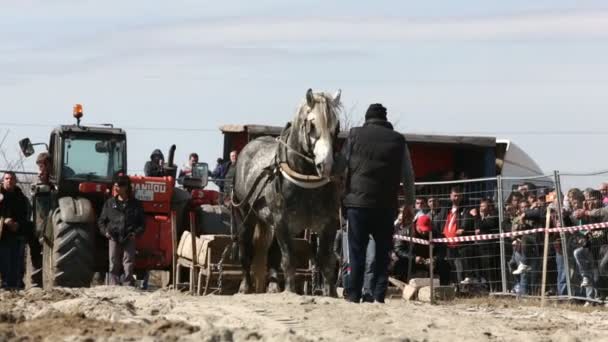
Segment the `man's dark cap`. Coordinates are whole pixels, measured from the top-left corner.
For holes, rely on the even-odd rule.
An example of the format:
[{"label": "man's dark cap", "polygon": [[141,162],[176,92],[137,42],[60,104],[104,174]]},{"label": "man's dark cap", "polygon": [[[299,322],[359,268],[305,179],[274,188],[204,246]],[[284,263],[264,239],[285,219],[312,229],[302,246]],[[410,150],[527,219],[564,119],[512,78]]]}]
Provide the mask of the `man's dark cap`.
[{"label": "man's dark cap", "polygon": [[385,107],[381,104],[377,103],[375,104],[371,104],[368,109],[365,115],[365,121],[374,119],[381,120],[387,120],[387,111]]}]

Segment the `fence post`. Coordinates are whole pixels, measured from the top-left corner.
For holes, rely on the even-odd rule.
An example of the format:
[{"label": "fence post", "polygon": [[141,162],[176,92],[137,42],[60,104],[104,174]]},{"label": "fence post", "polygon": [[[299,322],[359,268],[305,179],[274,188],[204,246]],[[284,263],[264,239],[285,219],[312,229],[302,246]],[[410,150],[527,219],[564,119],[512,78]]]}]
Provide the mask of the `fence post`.
[{"label": "fence post", "polygon": [[433,248],[433,233],[432,228],[429,233],[429,264],[430,292],[430,303],[434,305],[434,269]]},{"label": "fence post", "polygon": [[504,206],[504,202],[502,184],[502,177],[497,175],[496,182],[497,180],[498,206],[499,225],[500,241],[500,251],[501,267],[502,293],[505,294],[508,292],[507,285],[506,260],[505,244],[504,243],[505,240],[503,235]]},{"label": "fence post", "polygon": [[[567,289],[569,299],[573,297],[570,276],[569,257],[568,253],[567,238],[565,232],[560,232],[560,236],[562,248],[562,253],[564,261],[564,266],[566,275],[566,279]],[[556,187],[557,205],[556,211],[558,216],[559,222],[560,227],[564,228],[564,220],[562,211],[563,209],[563,200],[562,195],[561,182],[560,178],[559,171],[555,170],[554,173],[554,178]]]},{"label": "fence post", "polygon": [[546,302],[546,292],[547,272],[547,268],[549,244],[549,231],[551,220],[550,209],[551,208],[547,207],[546,214],[546,220],[544,236],[543,262],[542,267],[542,273],[541,296],[541,307],[544,307]]},{"label": "fence post", "polygon": [[173,290],[175,291],[179,290],[177,288],[178,283],[177,282],[177,248],[178,244],[177,239],[176,212],[171,210],[171,226],[172,248],[172,276]]}]

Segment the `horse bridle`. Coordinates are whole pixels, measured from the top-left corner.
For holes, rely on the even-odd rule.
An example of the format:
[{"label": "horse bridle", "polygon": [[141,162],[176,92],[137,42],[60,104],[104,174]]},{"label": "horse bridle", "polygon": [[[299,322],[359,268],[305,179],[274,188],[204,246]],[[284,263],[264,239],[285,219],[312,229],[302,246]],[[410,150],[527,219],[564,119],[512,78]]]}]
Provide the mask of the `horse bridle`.
[{"label": "horse bridle", "polygon": [[[332,181],[331,177],[323,177],[315,175],[308,175],[302,174],[292,169],[289,165],[286,159],[282,161],[280,150],[277,156],[278,156],[277,165],[279,170],[283,177],[292,183],[302,188],[309,189],[313,189],[321,187]],[[314,166],[315,164],[313,148],[310,137],[311,128],[311,124],[314,119],[310,114],[313,110],[309,110],[306,120],[304,132],[307,137],[307,151],[303,153],[293,148],[283,140],[283,137],[288,137],[290,133],[284,134],[291,128],[291,123],[288,123],[283,132],[276,139],[282,147],[284,147],[286,152],[288,151],[297,155]],[[335,130],[339,131],[339,127]]]}]

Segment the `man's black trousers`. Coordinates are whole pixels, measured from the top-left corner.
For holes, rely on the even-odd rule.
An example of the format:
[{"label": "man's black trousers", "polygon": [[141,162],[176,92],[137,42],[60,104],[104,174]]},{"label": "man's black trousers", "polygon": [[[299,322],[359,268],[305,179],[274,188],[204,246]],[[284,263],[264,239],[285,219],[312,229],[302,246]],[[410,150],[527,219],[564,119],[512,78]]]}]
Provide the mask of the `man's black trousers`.
[{"label": "man's black trousers", "polygon": [[389,254],[392,246],[393,225],[397,210],[393,209],[361,208],[347,207],[349,256],[351,269],[349,288],[347,289],[348,299],[353,302],[358,302],[361,300],[365,269],[366,252],[370,234],[374,238],[376,246],[375,255],[376,259],[371,284],[375,284],[372,293],[376,302],[384,302],[388,281]]}]

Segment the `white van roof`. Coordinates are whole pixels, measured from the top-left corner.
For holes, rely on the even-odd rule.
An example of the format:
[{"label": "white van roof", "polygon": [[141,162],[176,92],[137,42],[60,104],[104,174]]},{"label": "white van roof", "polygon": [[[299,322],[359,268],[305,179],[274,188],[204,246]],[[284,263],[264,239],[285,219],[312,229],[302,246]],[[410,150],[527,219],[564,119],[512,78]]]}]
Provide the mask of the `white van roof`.
[{"label": "white van roof", "polygon": [[510,177],[538,176],[544,174],[542,170],[534,160],[516,144],[507,139],[496,139],[496,144],[506,146],[504,156],[501,161],[496,161],[502,163],[501,176]]}]

